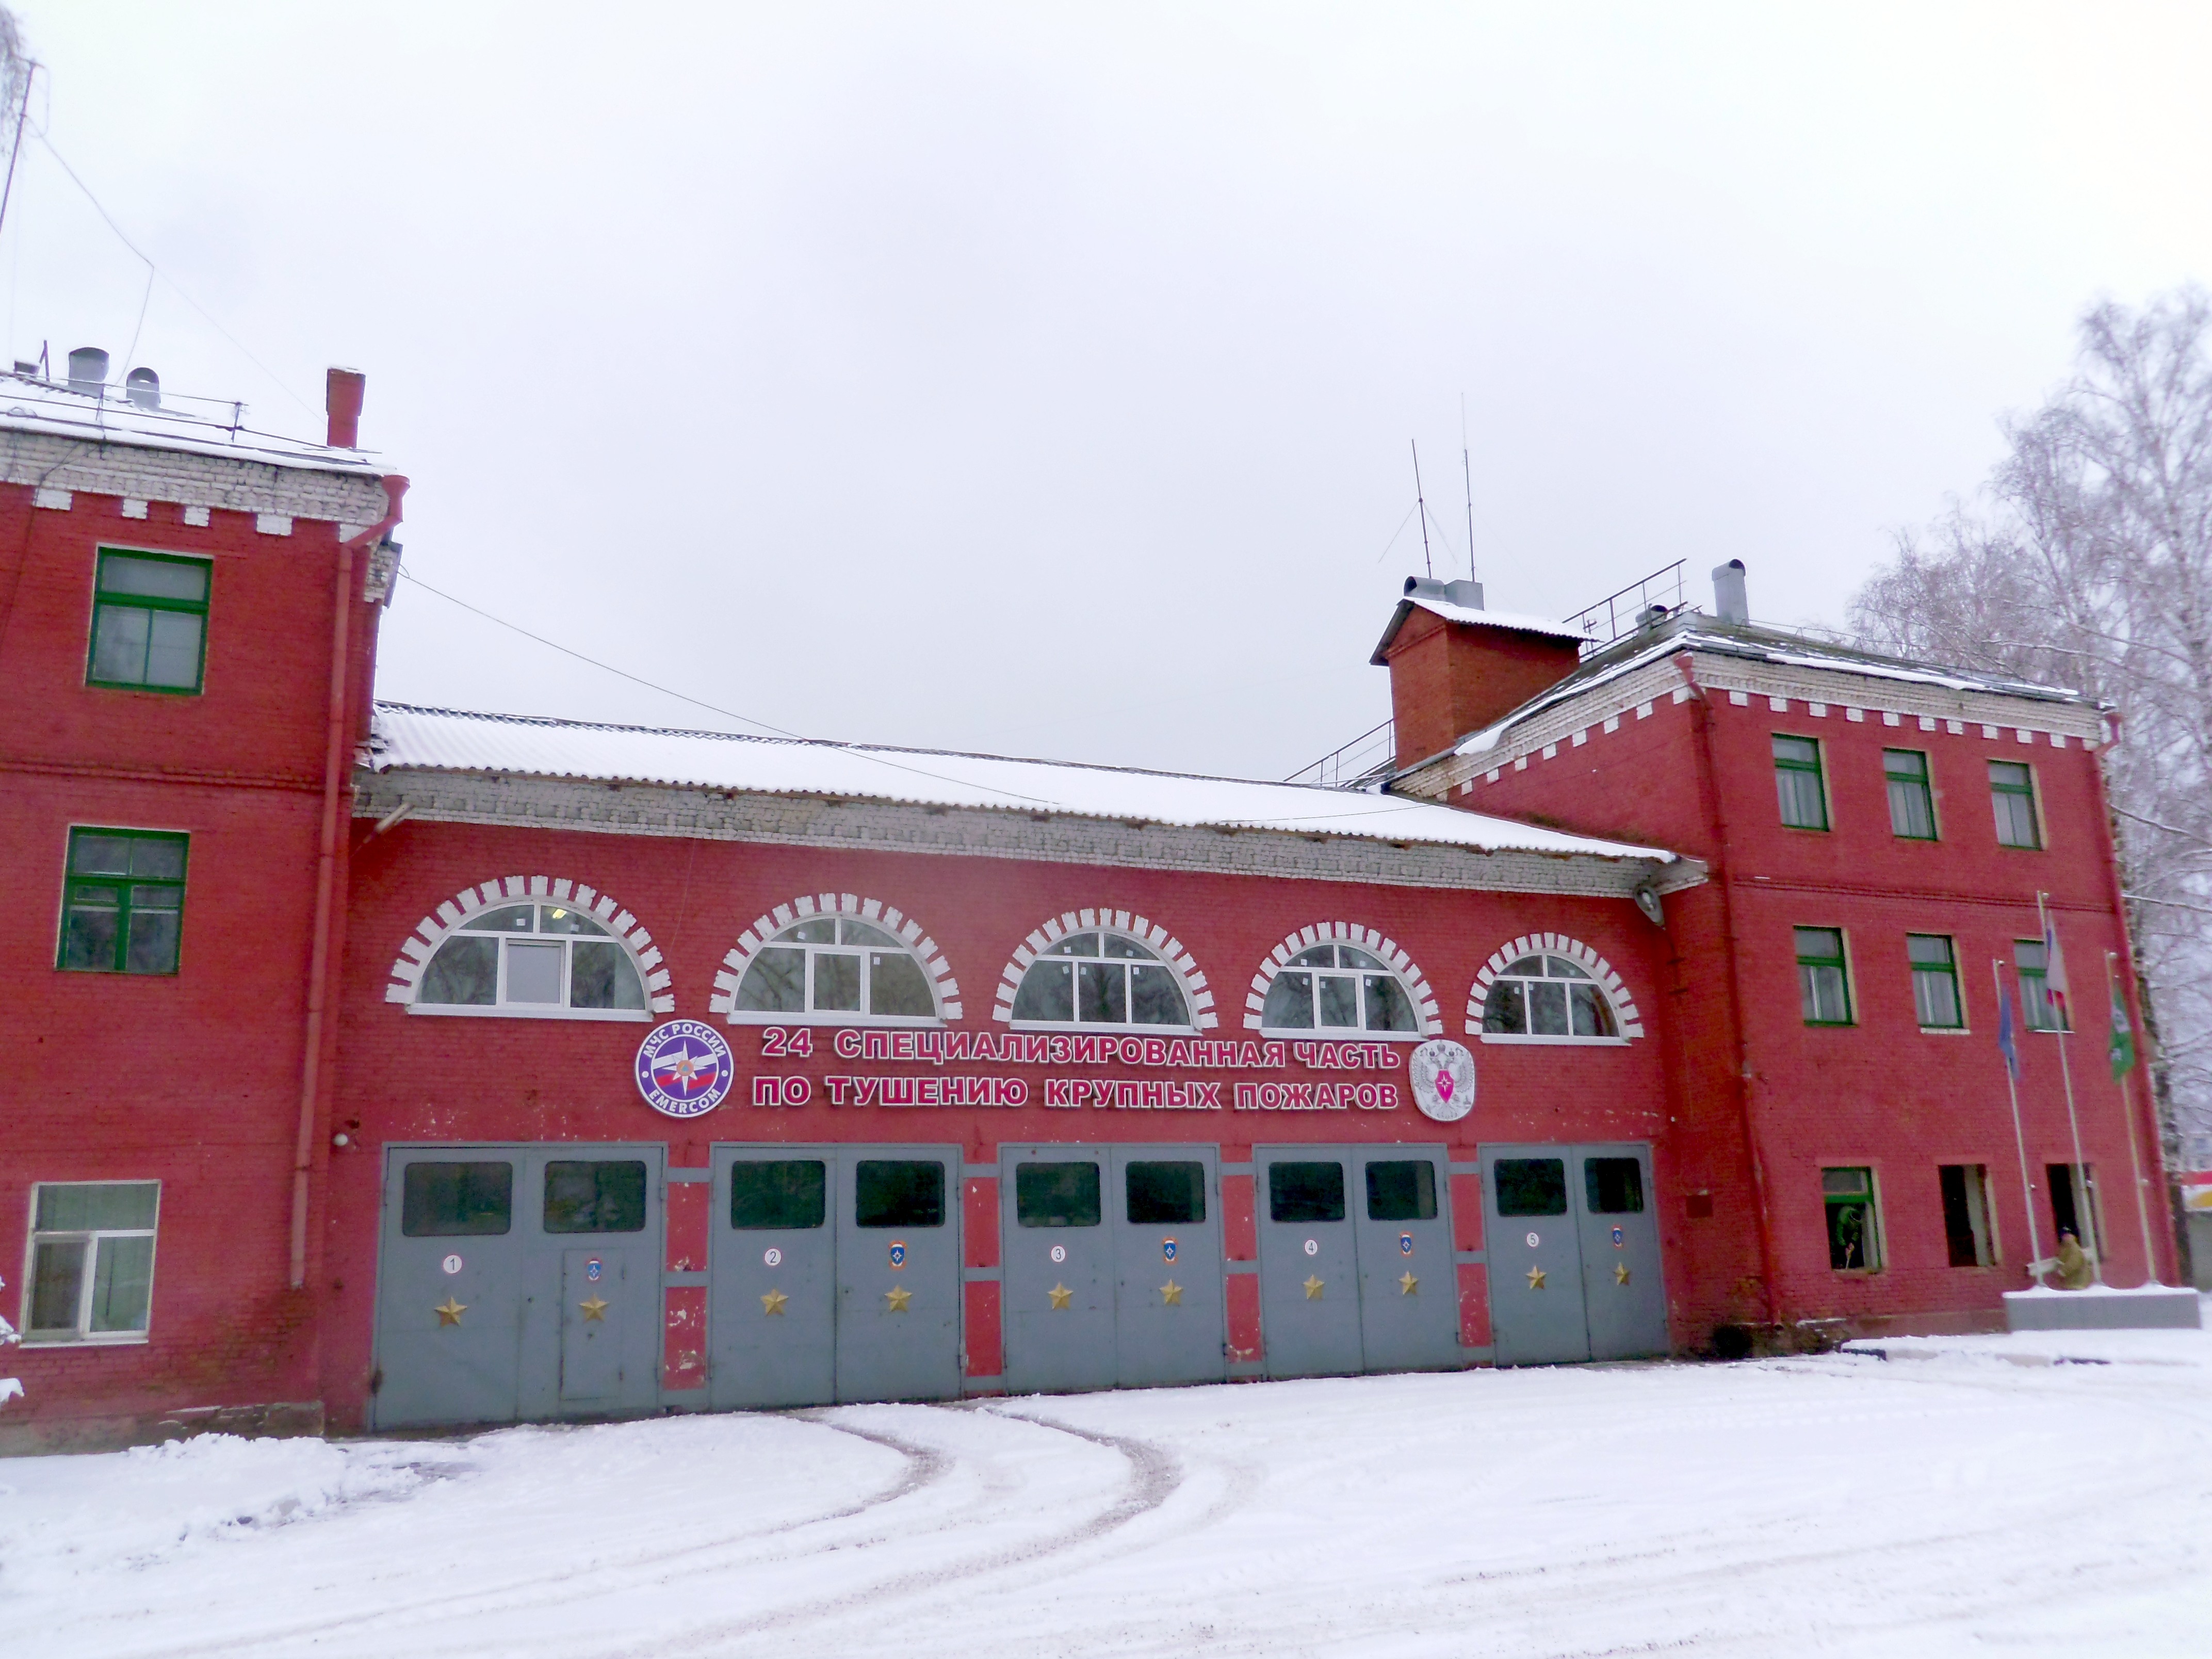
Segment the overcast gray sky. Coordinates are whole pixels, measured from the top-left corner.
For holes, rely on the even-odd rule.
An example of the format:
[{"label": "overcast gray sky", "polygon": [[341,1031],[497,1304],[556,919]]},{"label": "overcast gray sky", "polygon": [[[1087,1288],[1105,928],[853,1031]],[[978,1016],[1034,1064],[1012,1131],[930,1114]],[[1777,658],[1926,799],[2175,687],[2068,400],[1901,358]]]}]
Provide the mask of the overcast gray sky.
[{"label": "overcast gray sky", "polygon": [[[1420,442],[1437,574],[1464,572],[1461,397],[1472,449],[1475,563],[1493,608],[1559,615],[1668,562],[1746,561],[1756,616],[1834,620],[1897,526],[1922,523],[1986,474],[2002,411],[2031,404],[2068,372],[2075,316],[2100,295],[2130,301],[2212,271],[2212,11],[2197,5],[1210,7],[137,4],[21,0],[52,143],[159,267],[136,354],[173,391],[246,398],[256,423],[317,434],[326,363],[368,371],[364,440],[411,477],[405,561],[423,579],[592,655],[777,726],[814,735],[1279,776],[1382,718],[1388,690],[1366,659],[1402,578],[1422,568],[1407,443]],[[463,707],[684,725],[725,725],[403,587],[383,636],[382,695]],[[33,141],[0,244],[14,354],[99,343],[124,360],[147,288],[141,265]]]}]

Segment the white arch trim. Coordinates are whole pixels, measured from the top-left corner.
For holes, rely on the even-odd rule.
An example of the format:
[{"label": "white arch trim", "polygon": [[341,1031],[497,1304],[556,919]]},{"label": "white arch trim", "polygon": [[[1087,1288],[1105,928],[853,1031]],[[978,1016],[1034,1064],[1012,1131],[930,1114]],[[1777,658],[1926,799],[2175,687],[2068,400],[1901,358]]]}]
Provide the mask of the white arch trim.
[{"label": "white arch trim", "polygon": [[669,974],[647,930],[614,900],[586,885],[544,876],[511,876],[465,890],[438,906],[434,915],[422,920],[392,964],[386,994],[388,1002],[413,1005],[422,973],[437,949],[470,918],[482,911],[528,900],[552,901],[588,912],[629,946],[642,975],[650,1009],[656,1013],[673,1013],[675,1006]]},{"label": "white arch trim", "polygon": [[[709,1011],[737,1022],[736,996],[742,980],[755,955],[780,933],[797,923],[816,916],[850,916],[891,933],[911,949],[930,978],[940,1021],[957,1021],[963,1016],[958,984],[937,944],[915,921],[879,900],[848,894],[822,894],[799,897],[757,919],[725,957],[708,1001]],[[866,1016],[854,1012],[848,1023],[866,1024]],[[766,1016],[747,1016],[746,1024],[764,1019]]]},{"label": "white arch trim", "polygon": [[1478,970],[1468,1004],[1466,1029],[1469,1034],[1483,1037],[1483,1013],[1492,983],[1509,963],[1528,955],[1550,953],[1568,958],[1589,973],[1613,1007],[1622,1041],[1644,1036],[1636,1004],[1620,976],[1596,951],[1578,940],[1550,932],[1521,936],[1501,948]]},{"label": "white arch trim", "polygon": [[[1320,945],[1338,942],[1356,945],[1382,960],[1412,994],[1419,1020],[1419,1035],[1426,1038],[1440,1035],[1443,1028],[1437,1000],[1425,976],[1410,957],[1396,943],[1372,928],[1341,921],[1313,924],[1298,931],[1277,945],[1251,981],[1244,1023],[1248,1030],[1262,1029],[1264,1006],[1275,976],[1295,956]],[[1392,1033],[1361,1033],[1364,1036],[1388,1038]]]},{"label": "white arch trim", "polygon": [[1012,1024],[1015,994],[1029,967],[1050,946],[1072,933],[1103,930],[1120,933],[1140,941],[1156,951],[1180,983],[1198,1030],[1214,1030],[1218,1023],[1206,977],[1187,950],[1164,929],[1143,916],[1125,910],[1097,909],[1073,910],[1045,921],[1017,948],[997,989],[992,1018],[1002,1024]]}]

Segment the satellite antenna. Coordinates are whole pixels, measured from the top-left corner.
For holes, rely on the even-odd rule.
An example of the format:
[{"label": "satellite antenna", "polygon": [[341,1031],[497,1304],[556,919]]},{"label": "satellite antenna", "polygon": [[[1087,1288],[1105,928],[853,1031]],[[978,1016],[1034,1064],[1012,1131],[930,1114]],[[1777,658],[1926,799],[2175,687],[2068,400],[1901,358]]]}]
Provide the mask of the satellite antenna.
[{"label": "satellite antenna", "polygon": [[1433,580],[1433,564],[1431,554],[1427,518],[1419,470],[1417,442],[1409,440],[1413,454],[1413,462],[1417,488],[1417,511],[1420,518],[1424,548],[1425,568],[1428,576]]}]

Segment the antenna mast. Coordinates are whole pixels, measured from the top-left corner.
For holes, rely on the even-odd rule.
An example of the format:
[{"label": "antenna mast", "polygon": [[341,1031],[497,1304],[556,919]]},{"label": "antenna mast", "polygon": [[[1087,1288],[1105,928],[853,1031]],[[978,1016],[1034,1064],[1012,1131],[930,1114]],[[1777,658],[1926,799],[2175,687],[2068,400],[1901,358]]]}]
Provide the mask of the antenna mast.
[{"label": "antenna mast", "polygon": [[1465,393],[1461,397],[1462,421],[1462,453],[1463,479],[1466,489],[1467,528],[1469,554],[1469,580],[1476,580],[1474,556],[1474,531],[1472,511],[1471,465],[1469,460]]},{"label": "antenna mast", "polygon": [[1419,470],[1417,442],[1410,440],[1417,489],[1417,511],[1421,520],[1425,572],[1433,580],[1433,564],[1431,554],[1427,518]]}]

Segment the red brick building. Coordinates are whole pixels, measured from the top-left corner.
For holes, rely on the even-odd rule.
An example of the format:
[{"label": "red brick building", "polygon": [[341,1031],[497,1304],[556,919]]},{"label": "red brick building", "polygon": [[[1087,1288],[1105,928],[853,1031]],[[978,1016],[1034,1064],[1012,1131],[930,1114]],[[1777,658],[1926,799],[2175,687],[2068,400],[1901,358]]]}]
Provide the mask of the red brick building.
[{"label": "red brick building", "polygon": [[[260,439],[100,385],[105,368],[70,388],[16,377],[3,405],[0,854],[18,902],[0,927],[7,999],[0,1202],[24,1397],[0,1413],[0,1444],[98,1443],[202,1424],[337,1429],[1565,1359],[1794,1343],[1826,1330],[1988,1325],[2060,1221],[2084,1229],[2116,1283],[2172,1273],[2149,1122],[2105,1071],[2104,952],[2125,952],[2096,752],[2111,735],[2078,698],[1888,661],[1750,625],[1729,579],[1716,616],[1679,607],[1602,646],[1551,623],[1486,612],[1471,585],[1410,584],[1376,655],[1391,672],[1399,752],[1385,786],[1348,790],[370,705],[374,642],[404,485],[355,448],[360,380],[334,372],[329,447]],[[2014,1137],[1987,960],[2027,996]],[[2071,1038],[2044,989],[2039,893],[2072,969]]]}]

